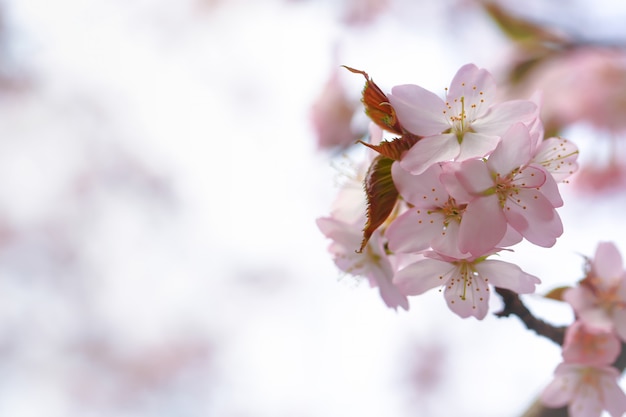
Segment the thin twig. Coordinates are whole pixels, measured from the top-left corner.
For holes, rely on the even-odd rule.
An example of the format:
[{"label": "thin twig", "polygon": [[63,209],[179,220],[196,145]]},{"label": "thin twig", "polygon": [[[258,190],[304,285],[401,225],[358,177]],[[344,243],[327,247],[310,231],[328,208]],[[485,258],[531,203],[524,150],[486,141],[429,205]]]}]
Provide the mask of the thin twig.
[{"label": "thin twig", "polygon": [[519,298],[518,294],[510,290],[500,288],[496,288],[496,292],[502,297],[504,304],[502,311],[494,314],[499,317],[507,317],[511,315],[518,316],[528,329],[532,330],[538,334],[547,338],[559,345],[563,345],[565,331],[566,327],[558,327],[550,324],[540,319],[535,317]]}]

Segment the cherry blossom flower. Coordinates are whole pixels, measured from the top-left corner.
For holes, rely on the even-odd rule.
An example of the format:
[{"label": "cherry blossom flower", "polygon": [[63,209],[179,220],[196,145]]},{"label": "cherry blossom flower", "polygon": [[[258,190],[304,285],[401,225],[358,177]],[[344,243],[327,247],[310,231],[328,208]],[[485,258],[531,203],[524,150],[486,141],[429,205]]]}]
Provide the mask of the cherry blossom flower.
[{"label": "cherry blossom flower", "polygon": [[386,235],[389,240],[389,249],[395,252],[414,253],[432,248],[438,252],[451,257],[460,258],[466,257],[458,248],[458,234],[461,217],[466,205],[459,205],[449,194],[439,179],[443,169],[439,164],[434,164],[423,173],[419,175],[412,175],[401,167],[398,163],[394,163],[392,167],[393,181],[401,196],[411,207],[392,222],[387,230]]},{"label": "cherry blossom flower", "polygon": [[332,240],[329,251],[334,257],[335,263],[340,270],[355,276],[361,276],[367,278],[371,287],[378,287],[381,297],[387,306],[396,310],[398,306],[408,311],[409,307],[407,298],[393,284],[394,269],[391,261],[384,248],[384,240],[378,230],[374,233],[361,253],[355,251],[360,247],[362,239],[362,227],[360,222],[349,223],[329,217],[317,218],[317,225],[324,235]]},{"label": "cherry blossom flower", "polygon": [[452,258],[433,252],[425,252],[426,258],[413,263],[398,271],[394,278],[394,282],[401,292],[407,295],[418,295],[437,287],[443,288],[444,296],[449,308],[460,317],[465,318],[472,316],[480,320],[484,318],[488,311],[488,306],[490,289],[489,284],[514,291],[521,294],[534,292],[536,284],[541,283],[538,278],[524,272],[516,265],[497,260],[485,259],[486,257],[461,259]]},{"label": "cherry blossom flower", "polygon": [[589,326],[610,331],[615,331],[622,341],[626,341],[626,273],[624,269],[621,255],[616,246],[611,242],[600,242],[597,247],[594,258],[590,261],[588,274],[577,287],[565,291],[564,298],[573,308],[579,319]]},{"label": "cherry blossom flower", "polygon": [[595,366],[580,364],[562,363],[556,367],[554,380],[542,391],[541,398],[543,404],[549,407],[560,407],[568,405],[569,417],[599,417],[604,409],[613,417],[622,417],[626,411],[626,396],[617,383],[620,374],[617,369],[610,366]]},{"label": "cherry blossom flower", "polygon": [[442,179],[453,197],[461,200],[470,196],[459,231],[459,250],[479,256],[495,247],[504,238],[508,224],[530,242],[543,247],[551,247],[563,231],[562,224],[555,208],[563,204],[555,181],[542,167],[529,163],[531,159],[531,142],[527,127],[519,123],[512,126],[505,134],[502,141],[487,160],[477,159],[463,162],[453,175],[442,176]]},{"label": "cherry blossom flower", "polygon": [[566,331],[562,354],[565,362],[596,366],[611,365],[617,358],[621,350],[621,343],[613,332],[591,327],[585,324],[581,320],[577,320],[569,326]]},{"label": "cherry blossom flower", "polygon": [[403,126],[413,134],[424,137],[413,146],[402,159],[401,165],[413,174],[420,174],[434,163],[452,160],[461,161],[472,158],[485,156],[495,148],[501,137],[512,124],[519,122],[531,124],[536,117],[536,104],[528,100],[515,100],[502,103],[493,103],[495,97],[496,87],[495,81],[489,72],[472,64],[468,64],[460,68],[453,79],[447,92],[445,101],[435,94],[419,86],[408,84],[393,87],[389,100]]}]

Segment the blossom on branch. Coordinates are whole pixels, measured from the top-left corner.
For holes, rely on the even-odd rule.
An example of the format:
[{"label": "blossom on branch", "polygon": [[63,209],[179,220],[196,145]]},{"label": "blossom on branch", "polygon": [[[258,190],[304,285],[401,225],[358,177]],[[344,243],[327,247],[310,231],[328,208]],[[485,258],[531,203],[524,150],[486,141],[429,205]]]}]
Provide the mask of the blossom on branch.
[{"label": "blossom on branch", "polygon": [[515,100],[502,103],[494,103],[496,88],[495,81],[489,72],[472,64],[467,64],[458,71],[447,90],[445,101],[433,93],[417,85],[408,84],[393,87],[389,100],[404,128],[410,132],[423,138],[412,147],[403,158],[401,163],[404,168],[414,174],[420,174],[434,163],[452,160],[459,161],[485,156],[497,146],[501,137],[513,123],[520,122],[530,125],[536,118],[536,104],[528,100]]},{"label": "blossom on branch", "polygon": [[439,287],[443,290],[445,298],[449,308],[460,317],[465,318],[472,316],[480,320],[484,318],[488,311],[488,304],[491,285],[511,290],[521,294],[534,292],[536,285],[541,282],[538,278],[523,271],[516,265],[502,261],[489,259],[485,257],[458,259],[442,255],[435,252],[425,252],[426,258],[413,263],[397,272],[394,278],[395,285],[406,295],[419,295],[433,288]]},{"label": "blossom on branch", "polygon": [[563,296],[565,300],[570,304],[581,321],[590,326],[610,331],[615,331],[622,341],[626,341],[626,272],[623,266],[622,256],[613,242],[602,242],[598,244],[594,258],[589,263],[589,269],[586,276],[577,287],[566,290]]},{"label": "blossom on branch", "polygon": [[622,417],[626,411],[626,396],[618,385],[619,371],[612,366],[596,366],[563,362],[556,368],[554,379],[541,394],[541,402],[548,407],[561,407],[568,405],[569,417],[599,417],[604,409],[613,417]]},{"label": "blossom on branch", "polygon": [[444,180],[453,197],[469,198],[459,233],[459,250],[479,256],[495,247],[505,235],[508,224],[530,242],[543,247],[551,247],[563,232],[561,220],[554,208],[563,204],[554,179],[541,167],[530,163],[531,159],[531,144],[528,129],[522,123],[514,124],[504,135],[501,142],[488,159],[474,159],[463,162],[453,175],[448,175]]}]

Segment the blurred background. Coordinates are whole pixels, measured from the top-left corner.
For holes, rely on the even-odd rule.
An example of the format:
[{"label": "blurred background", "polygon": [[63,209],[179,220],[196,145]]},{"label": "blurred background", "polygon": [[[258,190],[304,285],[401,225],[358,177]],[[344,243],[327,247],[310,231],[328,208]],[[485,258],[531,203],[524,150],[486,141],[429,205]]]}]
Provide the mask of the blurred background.
[{"label": "blurred background", "polygon": [[537,315],[554,324],[569,324],[573,316],[567,307],[540,295],[582,278],[583,255],[592,256],[599,241],[614,241],[626,252],[626,178],[624,136],[626,125],[626,3],[620,1],[548,0],[485,2],[466,0],[62,0],[0,0],[0,416],[25,417],[320,417],[431,416],[501,417],[521,415],[547,383],[560,359],[560,348],[524,329],[516,317],[461,320],[449,311],[437,290],[411,300],[410,312],[387,310],[375,289],[336,270],[314,219],[327,215],[343,174],[360,155],[353,143],[366,132],[367,122],[359,102],[364,79],[339,67],[343,64],[366,71],[385,92],[395,84],[414,83],[442,94],[458,67],[470,61],[493,72],[503,98],[527,98],[541,89],[548,133],[569,138],[581,148],[579,174],[561,188],[566,205],[559,210],[566,230],[555,247],[546,250],[522,244],[508,258],[544,281],[537,295],[523,298]]}]

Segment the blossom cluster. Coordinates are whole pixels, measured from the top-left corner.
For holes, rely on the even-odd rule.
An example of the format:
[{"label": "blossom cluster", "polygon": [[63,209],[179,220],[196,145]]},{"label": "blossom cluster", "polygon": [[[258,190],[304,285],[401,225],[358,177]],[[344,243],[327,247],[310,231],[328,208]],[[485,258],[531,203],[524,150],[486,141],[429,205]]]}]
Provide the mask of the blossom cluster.
[{"label": "blossom cluster", "polygon": [[589,261],[586,275],[576,287],[565,290],[562,298],[571,305],[576,315],[576,320],[567,328],[562,352],[563,362],[555,369],[555,377],[542,394],[542,401],[546,406],[559,407],[568,405],[569,417],[599,417],[604,409],[613,417],[623,416],[626,412],[626,396],[617,383],[620,371],[613,366],[621,352],[623,342],[626,342],[626,274],[619,251],[612,242],[601,242],[598,246],[594,258]]},{"label": "blossom cluster", "polygon": [[[469,63],[458,70],[443,98],[417,85],[398,85],[387,95],[363,71],[347,68],[366,77],[362,100],[372,123],[369,143],[362,142],[371,150],[358,178],[363,185],[348,184],[341,190],[330,215],[317,220],[318,227],[332,242],[329,248],[337,266],[346,273],[367,278],[371,285],[379,288],[382,298],[389,307],[408,309],[408,296],[421,294],[433,288],[441,288],[449,308],[460,317],[484,318],[488,311],[490,285],[521,293],[533,293],[540,279],[521,270],[518,266],[493,258],[497,253],[525,240],[542,247],[551,247],[564,230],[556,209],[563,204],[557,184],[567,179],[577,168],[578,151],[575,145],[563,138],[544,138],[543,125],[539,117],[540,99],[497,102],[495,78],[486,70]],[[392,140],[383,139],[386,135],[396,135]]]}]

